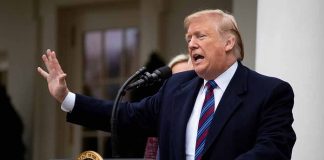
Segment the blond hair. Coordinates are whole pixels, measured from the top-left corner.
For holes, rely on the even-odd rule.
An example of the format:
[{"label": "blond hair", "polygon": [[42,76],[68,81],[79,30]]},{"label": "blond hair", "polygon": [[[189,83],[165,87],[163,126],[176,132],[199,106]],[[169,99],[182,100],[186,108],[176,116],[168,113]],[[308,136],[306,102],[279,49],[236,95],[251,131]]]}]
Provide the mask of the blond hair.
[{"label": "blond hair", "polygon": [[181,54],[180,54],[172,58],[169,63],[168,66],[169,67],[171,68],[177,64],[183,62],[188,62],[189,64],[189,59],[190,59],[188,54],[183,54],[185,53]]},{"label": "blond hair", "polygon": [[186,17],[184,21],[184,26],[186,30],[187,30],[191,22],[195,19],[204,16],[208,16],[211,18],[215,19],[216,22],[219,22],[216,29],[222,34],[226,34],[228,33],[234,35],[235,39],[235,44],[233,50],[234,54],[239,61],[243,60],[244,56],[244,52],[243,43],[238,28],[237,23],[235,19],[231,14],[223,12],[222,10],[218,9],[213,10],[209,9],[205,10],[204,10],[196,12]]}]

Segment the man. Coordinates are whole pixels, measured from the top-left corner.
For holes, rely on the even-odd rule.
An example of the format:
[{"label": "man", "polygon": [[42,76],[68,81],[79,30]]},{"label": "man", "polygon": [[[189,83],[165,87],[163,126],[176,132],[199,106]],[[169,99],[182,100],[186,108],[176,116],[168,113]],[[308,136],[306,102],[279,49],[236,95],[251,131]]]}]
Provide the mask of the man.
[{"label": "man", "polygon": [[[295,134],[292,128],[293,118],[292,111],[294,100],[293,90],[289,84],[279,79],[265,76],[255,72],[242,65],[240,61],[243,59],[243,46],[234,17],[220,10],[204,10],[192,14],[185,18],[186,39],[188,43],[188,49],[194,70],[175,74],[166,81],[158,93],[137,103],[121,103],[119,110],[119,121],[120,127],[136,126],[143,131],[152,132],[156,131],[159,137],[159,151],[160,159],[165,160],[177,159],[182,160],[204,159],[212,160],[216,159],[225,160],[282,160],[291,158],[291,154],[296,138]],[[62,103],[64,110],[69,112],[66,119],[70,122],[109,131],[109,123],[106,119],[110,117],[113,102],[97,100],[92,98],[69,92],[65,82],[66,75],[62,70],[59,65],[54,52],[48,51],[46,55],[42,56],[49,73],[38,67],[38,71],[47,79],[51,95]]]}]

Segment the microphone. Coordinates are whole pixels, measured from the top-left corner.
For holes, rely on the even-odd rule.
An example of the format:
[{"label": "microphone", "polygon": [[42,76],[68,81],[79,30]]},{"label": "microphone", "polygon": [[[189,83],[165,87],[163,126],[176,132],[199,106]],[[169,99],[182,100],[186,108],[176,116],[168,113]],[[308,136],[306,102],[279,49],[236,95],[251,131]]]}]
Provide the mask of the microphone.
[{"label": "microphone", "polygon": [[171,67],[165,66],[157,69],[151,74],[147,72],[146,71],[142,77],[138,80],[132,83],[126,87],[126,90],[130,90],[134,88],[138,88],[142,86],[148,86],[153,84],[154,83],[162,80],[171,77],[172,73],[172,72],[170,68]]}]

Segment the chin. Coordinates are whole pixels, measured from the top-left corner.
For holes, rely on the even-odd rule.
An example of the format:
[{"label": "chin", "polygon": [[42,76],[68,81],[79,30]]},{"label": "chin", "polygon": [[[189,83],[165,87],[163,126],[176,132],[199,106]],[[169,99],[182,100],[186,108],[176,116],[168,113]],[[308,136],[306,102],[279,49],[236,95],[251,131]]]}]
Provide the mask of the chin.
[{"label": "chin", "polygon": [[195,71],[199,77],[203,78],[204,79],[205,79],[204,72],[201,71],[203,70],[195,69]]}]

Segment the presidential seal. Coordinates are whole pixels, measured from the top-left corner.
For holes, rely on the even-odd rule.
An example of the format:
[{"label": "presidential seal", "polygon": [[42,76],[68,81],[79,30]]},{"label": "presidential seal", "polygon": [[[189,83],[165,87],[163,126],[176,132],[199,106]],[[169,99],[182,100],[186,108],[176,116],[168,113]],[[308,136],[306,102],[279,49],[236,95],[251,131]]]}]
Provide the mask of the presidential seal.
[{"label": "presidential seal", "polygon": [[103,160],[103,159],[97,152],[93,151],[86,151],[82,152],[78,157],[77,160]]}]

